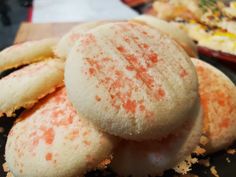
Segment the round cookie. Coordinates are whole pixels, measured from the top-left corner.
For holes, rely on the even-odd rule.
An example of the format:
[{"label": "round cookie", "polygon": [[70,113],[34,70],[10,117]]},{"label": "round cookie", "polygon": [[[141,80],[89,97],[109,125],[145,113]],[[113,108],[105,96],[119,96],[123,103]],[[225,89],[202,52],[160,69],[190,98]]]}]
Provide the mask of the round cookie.
[{"label": "round cookie", "polygon": [[191,118],[187,121],[183,125],[173,132],[167,137],[159,141],[154,140],[148,141],[139,142],[129,141],[123,141],[114,151],[113,160],[111,164],[113,170],[122,176],[144,177],[161,175],[165,170],[173,168],[188,157],[193,151],[199,143],[202,131],[202,110],[199,103],[198,108],[194,111]]},{"label": "round cookie", "polygon": [[15,177],[66,177],[83,176],[83,174],[89,170],[96,168],[97,165],[105,159],[109,157],[116,140],[112,137],[101,132],[85,119],[78,115],[67,98],[66,93],[63,87],[45,98],[31,109],[23,113],[11,130],[8,136],[5,154],[7,165]]},{"label": "round cookie", "polygon": [[192,57],[196,57],[197,55],[197,51],[196,46],[193,41],[189,38],[187,34],[183,31],[170,23],[169,23],[165,21],[149,15],[142,15],[133,19],[132,21],[147,25],[148,25],[151,27],[155,28],[168,35],[176,41],[179,45],[183,47],[183,48],[188,54],[188,55]]},{"label": "round cookie", "polygon": [[162,138],[181,125],[189,116],[198,98],[198,89],[197,76],[191,61],[182,48],[177,45],[172,39],[156,30],[147,26],[129,22],[116,22],[102,25],[91,30],[81,37],[71,51],[66,63],[65,70],[65,80],[68,96],[77,110],[88,119],[95,123],[98,127],[111,134],[119,136],[126,139],[136,140],[155,139]]},{"label": "round cookie", "polygon": [[96,27],[100,25],[106,23],[101,21],[97,21],[95,22],[84,23],[79,25],[78,25],[73,28],[61,38],[56,46],[54,51],[56,55],[57,56],[64,59],[68,56],[69,51],[70,51],[74,44],[78,39],[82,35],[91,29]]},{"label": "round cookie", "polygon": [[199,80],[199,91],[202,105],[204,113],[204,122],[203,133],[207,136],[209,141],[206,145],[206,149],[208,153],[215,152],[228,146],[236,139],[235,134],[236,136],[236,88],[232,81],[219,70],[216,68],[200,60],[196,59],[192,59],[193,62],[196,68]]},{"label": "round cookie", "polygon": [[49,93],[54,91],[59,86],[63,85],[64,73],[64,62],[58,59],[51,59],[29,65],[22,68],[13,72],[0,80],[0,86],[1,90],[0,95],[0,116],[4,115],[11,116],[13,115],[14,111],[22,107],[28,108],[34,105],[39,99],[43,97]]},{"label": "round cookie", "polygon": [[5,49],[0,52],[0,70],[4,70],[17,67],[28,64],[38,61],[46,59],[53,56],[53,52],[52,48],[56,45],[57,41],[58,40],[54,38],[50,38],[48,39],[44,39],[36,41],[29,41],[24,43],[16,44]]}]

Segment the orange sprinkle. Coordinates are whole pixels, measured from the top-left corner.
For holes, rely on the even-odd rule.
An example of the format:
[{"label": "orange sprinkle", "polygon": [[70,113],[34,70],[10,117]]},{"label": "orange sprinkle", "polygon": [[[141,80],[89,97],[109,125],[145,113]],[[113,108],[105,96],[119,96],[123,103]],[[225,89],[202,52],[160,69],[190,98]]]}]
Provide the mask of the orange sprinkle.
[{"label": "orange sprinkle", "polygon": [[164,97],[165,96],[165,92],[162,88],[158,88],[155,95],[155,98],[159,100],[160,99]]},{"label": "orange sprinkle", "polygon": [[152,52],[153,53],[150,53],[148,57],[149,57],[149,58],[153,63],[157,63],[158,59],[158,57],[156,53]]},{"label": "orange sprinkle", "polygon": [[129,65],[125,67],[127,68],[126,69],[130,71],[133,71],[134,69],[134,67]]},{"label": "orange sprinkle", "polygon": [[53,113],[52,111],[53,117],[57,117],[64,114],[62,110],[55,110]]},{"label": "orange sprinkle", "polygon": [[44,139],[46,143],[47,144],[52,144],[52,143],[54,139],[55,134],[54,136],[54,130],[51,128],[47,129],[49,130],[44,131],[44,136],[43,134],[44,138]]},{"label": "orange sprinkle", "polygon": [[229,127],[230,123],[230,119],[228,118],[226,118],[222,120],[220,124],[219,123],[220,128],[225,128]]},{"label": "orange sprinkle", "polygon": [[135,100],[131,101],[129,98],[126,103],[123,104],[123,108],[128,112],[135,113],[136,108],[137,104],[136,106],[136,101]]},{"label": "orange sprinkle", "polygon": [[79,33],[74,33],[70,36],[70,40],[73,42],[80,38],[81,36],[81,34]]},{"label": "orange sprinkle", "polygon": [[143,31],[141,32],[145,35],[147,35],[149,34],[145,31]]},{"label": "orange sprinkle", "polygon": [[201,72],[202,74],[205,70],[204,67],[200,66],[197,66],[196,69],[199,74],[202,75]]},{"label": "orange sprinkle", "polygon": [[119,46],[118,45],[117,50],[121,52],[121,53],[126,52],[125,48],[123,46]]},{"label": "orange sprinkle", "polygon": [[96,95],[95,98],[98,102],[102,100],[101,99],[100,97]]},{"label": "orange sprinkle", "polygon": [[143,48],[148,49],[149,47],[147,44],[143,43],[142,46]]},{"label": "orange sprinkle", "polygon": [[83,136],[86,136],[90,134],[90,132],[89,131],[85,131],[83,134]]},{"label": "orange sprinkle", "polygon": [[94,68],[89,68],[89,72],[90,76],[94,76],[96,71]]},{"label": "orange sprinkle", "polygon": [[225,106],[225,100],[219,98],[219,100],[217,100],[219,105],[221,106]]},{"label": "orange sprinkle", "polygon": [[188,75],[187,71],[186,70],[182,68],[179,73],[180,77],[183,78]]},{"label": "orange sprinkle", "polygon": [[79,130],[73,130],[73,131],[69,133],[67,137],[68,139],[73,141],[74,139],[78,137],[80,133]]},{"label": "orange sprinkle", "polygon": [[52,153],[47,153],[45,157],[46,160],[48,161],[52,160]]},{"label": "orange sprinkle", "polygon": [[84,140],[83,143],[88,146],[92,143],[91,142],[86,140]]},{"label": "orange sprinkle", "polygon": [[136,64],[138,63],[137,59],[134,55],[130,54],[128,56],[127,54],[125,58],[131,63]]},{"label": "orange sprinkle", "polygon": [[145,110],[145,106],[144,105],[140,105],[140,107],[139,105],[140,111],[144,111]]},{"label": "orange sprinkle", "polygon": [[96,39],[94,35],[92,33],[88,33],[86,37],[87,38],[82,38],[81,41],[82,45],[85,46],[89,45],[91,43],[96,43]]}]

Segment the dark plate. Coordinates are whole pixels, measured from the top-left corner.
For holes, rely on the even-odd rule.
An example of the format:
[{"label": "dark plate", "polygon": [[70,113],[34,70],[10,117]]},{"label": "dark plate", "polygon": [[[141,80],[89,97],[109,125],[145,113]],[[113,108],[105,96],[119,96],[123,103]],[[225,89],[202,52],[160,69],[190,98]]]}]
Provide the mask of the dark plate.
[{"label": "dark plate", "polygon": [[[215,166],[216,170],[217,170],[220,177],[236,177],[236,154],[234,155],[227,154],[225,149],[221,151],[216,153],[208,156],[202,157],[200,157],[204,159],[209,158],[211,166]],[[202,55],[202,53],[200,53],[200,58],[210,63],[218,68],[222,71],[229,77],[232,79],[235,84],[236,82],[236,70],[232,68],[233,64],[231,63],[224,62],[215,58],[209,57],[207,56],[209,55]],[[0,131],[2,128],[4,129],[3,133],[1,130],[0,133],[0,164],[3,164],[5,162],[4,157],[5,145],[7,137],[7,135],[14,122],[15,118],[6,118],[4,117],[0,119]],[[213,176],[210,171],[210,167],[206,167],[202,165],[196,164],[198,165],[193,165],[192,171],[190,173],[198,175],[200,177],[211,177]],[[86,174],[86,177],[113,177],[118,176],[114,173],[108,168],[109,169],[107,169],[103,171],[93,171]],[[163,177],[171,177],[176,176],[176,172],[175,174],[173,170],[168,170],[164,175]],[[0,177],[4,177],[7,175],[6,174],[0,166]],[[235,148],[236,150],[236,142],[229,148]],[[17,115],[19,115],[22,111],[22,110],[18,110]],[[226,161],[226,159],[230,159],[230,163]],[[9,73],[7,72],[8,73],[4,73],[4,75]]]}]

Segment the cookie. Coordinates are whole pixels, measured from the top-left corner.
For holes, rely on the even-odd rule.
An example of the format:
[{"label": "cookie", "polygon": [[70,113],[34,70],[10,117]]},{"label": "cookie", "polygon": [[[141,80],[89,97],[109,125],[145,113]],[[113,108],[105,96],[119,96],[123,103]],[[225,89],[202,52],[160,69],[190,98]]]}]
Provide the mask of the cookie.
[{"label": "cookie", "polygon": [[25,43],[16,44],[5,49],[0,52],[0,70],[5,70],[7,69],[19,67],[19,66],[28,64],[48,58],[53,56],[53,52],[52,48],[56,45],[57,41],[58,40],[54,38],[51,38],[47,39],[41,39],[43,40],[25,42]]},{"label": "cookie", "polygon": [[190,117],[186,123],[173,132],[167,137],[160,141],[155,141],[155,140],[139,142],[129,141],[124,141],[115,149],[112,163],[111,164],[112,169],[117,173],[122,176],[127,176],[144,177],[161,175],[165,170],[173,168],[188,157],[193,151],[199,143],[202,130],[202,110],[199,105],[198,108],[192,113],[193,117]]},{"label": "cookie", "polygon": [[142,15],[137,17],[132,20],[133,21],[143,24],[148,25],[151,27],[155,28],[168,35],[172,38],[187,52],[189,56],[194,57],[198,56],[197,55],[197,51],[196,46],[192,40],[185,34],[185,32],[178,28],[173,25],[172,24],[160,19],[158,19],[155,17],[147,15]]},{"label": "cookie", "polygon": [[185,52],[172,39],[156,30],[147,26],[129,22],[117,22],[102,25],[88,32],[78,40],[77,44],[72,49],[66,62],[65,71],[65,81],[69,99],[81,114],[106,132],[127,139],[134,140],[157,139],[162,138],[181,125],[188,117],[193,108],[198,97],[198,89],[197,76],[193,64]]},{"label": "cookie", "polygon": [[23,176],[26,177],[68,177],[81,176],[90,169],[94,169],[100,162],[109,157],[115,142],[114,138],[101,132],[89,122],[85,119],[78,115],[67,98],[64,87],[51,94],[35,105],[31,110],[27,110],[17,121],[11,130],[8,136],[5,155],[7,164],[15,177]]},{"label": "cookie", "polygon": [[106,23],[101,21],[97,21],[95,22],[84,23],[79,25],[78,25],[73,28],[61,38],[56,46],[54,51],[56,56],[60,57],[61,58],[66,59],[66,56],[67,58],[69,52],[73,46],[76,41],[77,41],[79,37],[91,29],[104,23]]},{"label": "cookie", "polygon": [[52,59],[50,60],[43,61],[36,63],[32,64],[20,69],[13,72],[0,80],[1,93],[0,96],[0,116],[4,115],[11,116],[13,115],[14,111],[22,107],[24,108],[28,108],[32,106],[41,98],[53,91],[58,87],[63,84],[64,72],[64,62],[58,59]]},{"label": "cookie", "polygon": [[233,82],[218,69],[200,60],[196,59],[192,59],[193,62],[196,68],[199,80],[199,91],[202,105],[204,113],[204,128],[203,130],[208,139],[208,143],[205,147],[208,153],[215,152],[224,148],[232,144],[235,139],[236,131],[235,126],[236,128],[236,88]]}]

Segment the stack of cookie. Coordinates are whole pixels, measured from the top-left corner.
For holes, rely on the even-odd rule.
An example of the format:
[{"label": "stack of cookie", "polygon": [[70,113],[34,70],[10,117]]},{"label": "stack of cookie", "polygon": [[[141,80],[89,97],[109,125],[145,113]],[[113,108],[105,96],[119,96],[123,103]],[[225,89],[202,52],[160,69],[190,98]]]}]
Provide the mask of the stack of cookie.
[{"label": "stack of cookie", "polygon": [[[191,155],[200,142],[200,138],[203,133],[207,136],[209,143],[205,146],[209,153],[230,145],[235,138],[236,93],[235,87],[228,78],[216,69],[196,59],[191,59],[179,45],[168,34],[146,25],[135,22],[117,22],[111,23],[97,22],[80,25],[69,32],[55,46],[53,57],[61,59],[47,60],[47,62],[60,60],[61,64],[65,59],[65,86],[50,86],[55,91],[43,98],[37,95],[37,99],[42,98],[30,109],[25,111],[17,120],[10,132],[7,140],[5,157],[10,170],[15,177],[65,177],[82,176],[88,171],[99,168],[104,168],[109,164],[117,174],[125,176],[131,175],[138,177],[161,175],[165,170],[176,167],[180,163]],[[34,73],[44,67],[39,67],[23,74],[13,73],[6,77],[15,78],[21,76],[22,80],[35,77],[45,77]],[[20,107],[28,107],[17,102],[17,106],[12,105],[10,113]],[[45,84],[40,84],[38,91],[48,86],[49,80],[45,80]],[[28,92],[26,91],[17,96],[28,97]],[[225,141],[218,142],[217,136],[224,137]],[[7,114],[8,110],[1,109],[2,114]],[[56,68],[53,64],[50,71]],[[59,79],[63,85],[63,77]],[[5,101],[0,106],[5,106]],[[24,68],[15,72],[21,72]],[[4,82],[4,77],[0,82]],[[221,98],[217,97],[221,93]],[[213,130],[217,128],[217,133]]]}]

